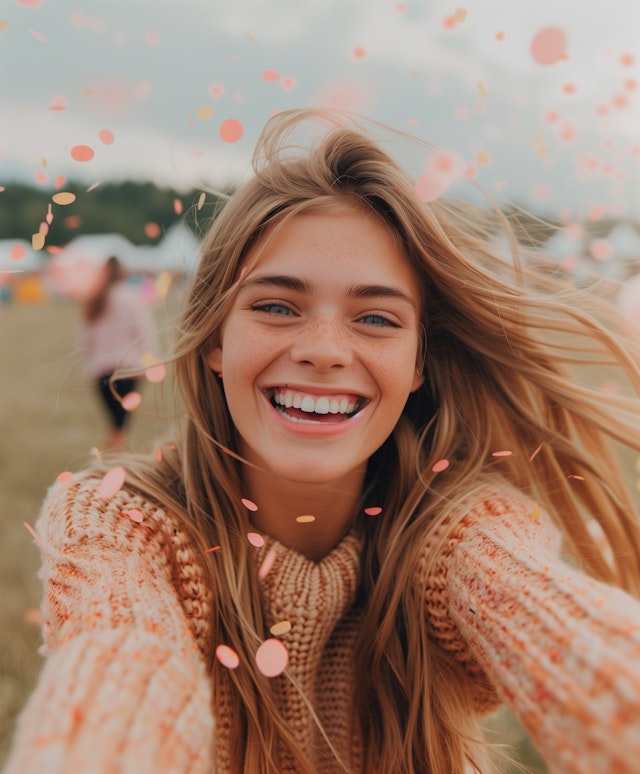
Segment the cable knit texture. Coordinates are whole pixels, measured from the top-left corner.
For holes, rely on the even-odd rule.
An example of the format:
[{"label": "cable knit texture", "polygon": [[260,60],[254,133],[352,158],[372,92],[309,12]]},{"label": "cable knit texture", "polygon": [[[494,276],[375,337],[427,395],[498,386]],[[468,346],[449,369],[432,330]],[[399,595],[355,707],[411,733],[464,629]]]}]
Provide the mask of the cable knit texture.
[{"label": "cable knit texture", "polygon": [[[208,639],[211,591],[205,587],[200,560],[171,515],[124,487],[107,501],[96,493],[97,481],[74,481],[53,486],[37,524],[43,556],[45,664],[36,689],[20,718],[5,774],[219,774],[229,769],[228,737],[234,721],[226,692],[213,710],[203,650]],[[479,709],[488,710],[499,700],[508,704],[529,731],[552,771],[564,774],[632,774],[640,761],[640,604],[623,593],[586,577],[559,559],[559,534],[533,502],[506,489],[481,496],[454,530],[429,578],[425,575],[430,548],[427,542],[414,579],[425,592],[425,611],[435,638],[464,665],[476,692]],[[258,566],[271,557],[274,562],[262,582],[267,625],[290,620],[291,630],[281,637],[289,653],[289,671],[313,708],[335,748],[355,772],[361,772],[361,743],[350,712],[354,682],[353,646],[362,615],[356,604],[360,543],[351,533],[327,556],[316,563],[268,538],[255,553]],[[299,741],[316,761],[318,772],[335,772],[337,768],[303,698],[283,674],[272,679],[273,693]],[[281,772],[293,770],[283,755]]]}]

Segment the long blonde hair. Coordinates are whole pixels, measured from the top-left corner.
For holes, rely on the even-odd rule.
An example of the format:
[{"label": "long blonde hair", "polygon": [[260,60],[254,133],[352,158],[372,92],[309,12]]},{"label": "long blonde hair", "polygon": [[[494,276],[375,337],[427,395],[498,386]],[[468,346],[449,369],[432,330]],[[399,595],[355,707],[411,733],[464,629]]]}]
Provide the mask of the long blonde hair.
[{"label": "long blonde hair", "polygon": [[[399,239],[423,289],[424,387],[411,396],[393,435],[369,461],[366,487],[377,495],[387,517],[357,526],[365,533],[360,587],[365,610],[357,648],[361,676],[355,701],[362,729],[365,772],[463,774],[470,762],[478,765],[473,685],[454,658],[435,643],[424,612],[424,597],[413,581],[421,547],[432,541],[431,567],[463,510],[464,499],[497,475],[496,449],[512,452],[499,460],[499,477],[533,497],[551,513],[565,535],[568,551],[594,576],[640,594],[640,531],[632,501],[610,449],[610,439],[639,449],[640,356],[634,344],[609,328],[606,305],[553,280],[537,276],[514,257],[496,256],[481,223],[466,205],[419,200],[411,178],[352,117],[308,111],[290,111],[270,119],[257,145],[253,177],[233,195],[213,223],[178,326],[174,360],[176,378],[184,406],[182,435],[160,464],[132,463],[130,479],[177,515],[201,552],[213,595],[210,652],[222,641],[238,652],[247,668],[227,671],[211,657],[214,708],[223,700],[234,707],[230,764],[238,771],[278,772],[277,750],[284,750],[299,772],[313,772],[312,765],[282,718],[266,680],[253,665],[252,655],[265,634],[256,569],[243,537],[249,528],[247,512],[240,502],[242,471],[236,435],[219,382],[202,358],[221,327],[239,285],[241,264],[252,244],[276,220],[302,210],[312,212],[330,202],[372,210]],[[569,370],[579,364],[617,365],[625,374],[634,395],[613,394],[578,383]],[[587,515],[599,522],[613,557],[609,560],[587,526]],[[300,144],[297,137],[311,126],[318,130],[311,143]],[[450,468],[436,476],[431,467],[439,459],[448,459]],[[203,551],[214,544],[223,549],[213,557]]]}]

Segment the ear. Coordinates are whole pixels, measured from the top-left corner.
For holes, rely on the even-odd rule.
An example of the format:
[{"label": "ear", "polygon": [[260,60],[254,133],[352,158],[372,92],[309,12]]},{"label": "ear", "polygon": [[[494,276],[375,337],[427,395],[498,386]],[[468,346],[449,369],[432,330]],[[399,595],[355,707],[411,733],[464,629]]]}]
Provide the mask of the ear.
[{"label": "ear", "polygon": [[216,345],[210,347],[206,354],[204,355],[204,359],[209,368],[216,373],[220,373],[222,370],[222,345]]},{"label": "ear", "polygon": [[416,368],[410,392],[414,392],[418,390],[424,383],[425,378],[423,372],[422,374],[418,368]]}]

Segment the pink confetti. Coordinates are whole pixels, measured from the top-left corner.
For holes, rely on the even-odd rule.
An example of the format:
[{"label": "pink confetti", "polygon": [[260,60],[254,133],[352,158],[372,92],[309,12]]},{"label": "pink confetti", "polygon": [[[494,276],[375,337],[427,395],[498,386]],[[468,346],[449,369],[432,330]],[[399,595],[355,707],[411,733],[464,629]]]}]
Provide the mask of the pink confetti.
[{"label": "pink confetti", "polygon": [[224,120],[220,126],[219,131],[220,138],[226,143],[234,143],[240,140],[244,133],[244,128],[242,124],[239,120],[232,118]]},{"label": "pink confetti", "polygon": [[503,450],[499,451],[493,452],[491,456],[494,457],[498,458],[510,456],[512,455],[512,451],[506,450]]},{"label": "pink confetti", "polygon": [[72,158],[76,161],[81,162],[87,162],[91,160],[95,155],[94,151],[90,146],[84,145],[76,145],[71,149],[70,154]]},{"label": "pink confetti", "polygon": [[121,399],[121,403],[124,409],[128,411],[133,411],[137,409],[140,405],[142,400],[141,394],[136,391],[130,392]]},{"label": "pink confetti", "polygon": [[374,506],[376,507],[368,507],[364,509],[364,513],[370,516],[376,516],[382,513],[382,507]]},{"label": "pink confetti", "polygon": [[450,464],[449,460],[445,459],[441,459],[434,464],[431,468],[432,472],[438,473],[442,472],[448,468]]},{"label": "pink confetti", "polygon": [[28,31],[31,36],[37,40],[41,42],[46,43],[48,42],[47,38],[41,33],[38,31],[34,29],[29,29]]},{"label": "pink confetti", "polygon": [[69,481],[74,476],[73,472],[69,471],[64,471],[58,475],[55,479],[56,483],[65,483]]},{"label": "pink confetti", "polygon": [[109,145],[113,144],[115,138],[113,132],[107,129],[104,129],[99,132],[99,138],[102,143],[106,145]]},{"label": "pink confetti", "polygon": [[144,227],[144,232],[147,237],[151,239],[154,239],[160,236],[161,230],[159,224],[152,222],[147,222]]},{"label": "pink confetti", "polygon": [[441,181],[432,176],[426,174],[419,177],[415,183],[415,191],[418,197],[424,202],[430,202],[439,198],[446,190],[447,186]]},{"label": "pink confetti", "polygon": [[573,474],[571,474],[567,476],[569,477],[567,478],[572,479],[583,481],[585,480],[584,476]]},{"label": "pink confetti", "polygon": [[44,2],[44,0],[14,0],[15,4],[27,7],[36,7],[42,5]]},{"label": "pink confetti", "polygon": [[158,383],[164,380],[166,376],[167,372],[166,366],[162,363],[161,363],[148,367],[145,371],[145,375],[148,381],[152,383]]},{"label": "pink confetti", "polygon": [[116,466],[106,473],[96,491],[97,496],[105,500],[111,499],[122,487],[124,483],[126,475],[124,467],[120,466]]},{"label": "pink confetti", "polygon": [[204,553],[206,554],[210,553],[215,552],[221,549],[221,547],[220,545],[216,545],[205,550]]},{"label": "pink confetti", "polygon": [[122,515],[128,518],[132,521],[137,523],[141,523],[144,517],[143,513],[137,509],[133,509],[122,512]]},{"label": "pink confetti", "polygon": [[258,510],[258,506],[251,500],[247,498],[241,498],[241,501],[244,506],[249,510],[254,512]]},{"label": "pink confetti", "polygon": [[42,545],[42,541],[41,539],[31,525],[26,522],[23,522],[24,525],[29,532],[31,534],[35,541],[38,545]]},{"label": "pink confetti", "polygon": [[281,674],[288,664],[288,652],[282,642],[274,638],[269,638],[263,642],[256,652],[255,660],[259,671],[267,677],[275,677]]},{"label": "pink confetti", "polygon": [[531,455],[529,459],[530,462],[537,456],[542,449],[543,448],[543,444],[541,443],[534,451]]},{"label": "pink confetti", "polygon": [[173,202],[173,206],[174,212],[177,215],[181,215],[183,211],[183,205],[182,201],[178,198],[174,198]]},{"label": "pink confetti", "polygon": [[568,59],[566,52],[566,46],[567,40],[564,32],[558,28],[554,27],[548,27],[539,31],[532,40],[531,47],[531,54],[535,62],[542,65],[549,65],[557,63],[559,61]]},{"label": "pink confetti", "polygon": [[161,448],[157,446],[154,450],[154,457],[157,462],[161,462],[163,458],[162,452]]},{"label": "pink confetti", "polygon": [[23,245],[13,245],[9,251],[9,256],[11,260],[18,261],[25,259],[27,254],[26,249]]},{"label": "pink confetti", "polygon": [[279,72],[269,69],[262,72],[262,78],[265,82],[274,83],[280,80],[281,77]]},{"label": "pink confetti", "polygon": [[264,539],[259,533],[251,532],[246,535],[248,540],[254,547],[260,547],[264,545]]},{"label": "pink confetti", "polygon": [[351,50],[351,54],[353,58],[358,60],[366,58],[366,50],[361,46],[356,46]]},{"label": "pink confetti", "polygon": [[259,569],[258,573],[258,577],[261,581],[265,578],[271,569],[276,558],[276,553],[274,549],[270,549],[262,563]]},{"label": "pink confetti", "polygon": [[233,649],[225,645],[219,645],[216,649],[215,653],[216,657],[222,665],[230,669],[234,669],[237,668],[240,662],[238,655]]}]

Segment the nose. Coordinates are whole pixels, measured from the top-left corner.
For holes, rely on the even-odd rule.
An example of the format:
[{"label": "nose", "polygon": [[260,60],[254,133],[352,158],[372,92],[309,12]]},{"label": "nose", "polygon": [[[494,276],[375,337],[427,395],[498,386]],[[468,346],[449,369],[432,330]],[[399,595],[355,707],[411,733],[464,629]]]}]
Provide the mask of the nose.
[{"label": "nose", "polygon": [[326,314],[313,317],[298,333],[290,351],[291,358],[298,363],[310,365],[319,370],[324,371],[347,366],[351,364],[353,357],[349,333],[335,315]]}]

